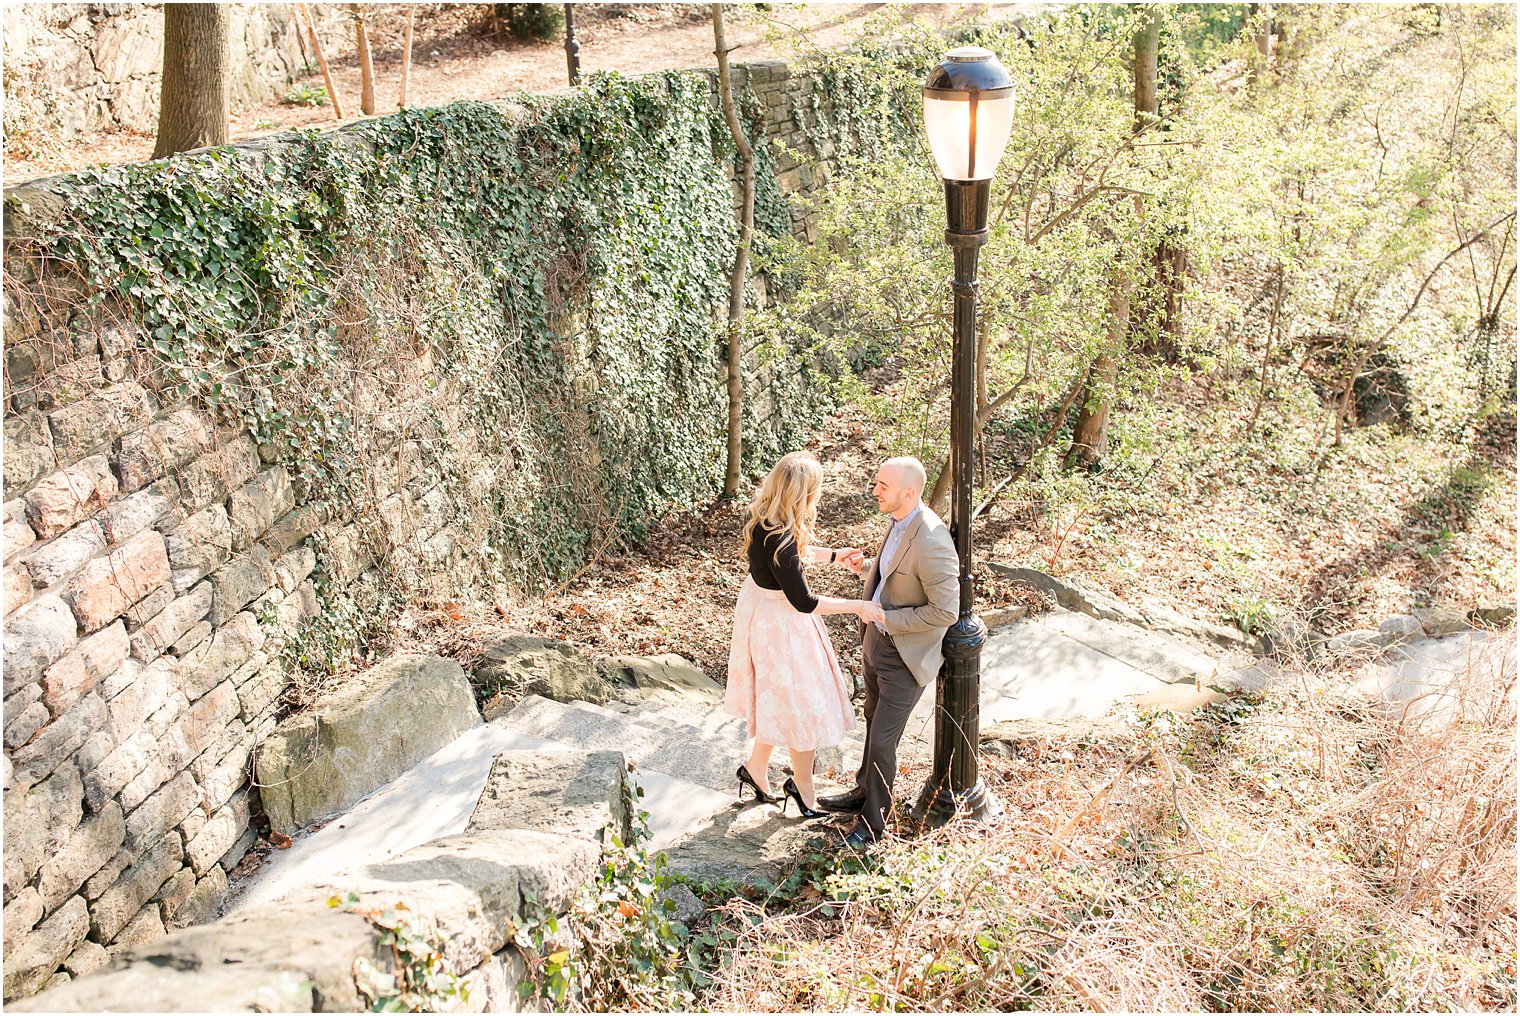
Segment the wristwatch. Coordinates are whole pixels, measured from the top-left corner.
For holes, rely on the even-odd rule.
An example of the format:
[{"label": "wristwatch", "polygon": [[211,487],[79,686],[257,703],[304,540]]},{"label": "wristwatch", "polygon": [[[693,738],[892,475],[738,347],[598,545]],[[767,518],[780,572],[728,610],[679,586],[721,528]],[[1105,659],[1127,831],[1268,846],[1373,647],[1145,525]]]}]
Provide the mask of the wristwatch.
[{"label": "wristwatch", "polygon": [[830,563],[837,563],[837,557],[838,551],[836,547],[831,550],[831,554]]}]

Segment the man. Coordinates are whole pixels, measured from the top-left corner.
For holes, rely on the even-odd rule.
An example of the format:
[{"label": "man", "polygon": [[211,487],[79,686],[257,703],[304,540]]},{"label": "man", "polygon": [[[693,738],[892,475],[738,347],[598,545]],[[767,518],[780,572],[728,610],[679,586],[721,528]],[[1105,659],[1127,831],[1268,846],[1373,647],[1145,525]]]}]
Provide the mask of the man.
[{"label": "man", "polygon": [[953,539],[941,519],[920,499],[927,479],[923,464],[915,458],[901,457],[887,460],[878,470],[873,490],[879,509],[894,520],[876,557],[868,558],[855,549],[840,561],[865,579],[865,595],[883,608],[884,620],[863,625],[863,664],[867,736],[855,788],[845,794],[819,799],[823,809],[860,814],[843,841],[858,851],[881,837],[892,801],[892,788],[897,769],[897,749],[912,710],[941,668],[943,636],[959,615],[959,562]]}]

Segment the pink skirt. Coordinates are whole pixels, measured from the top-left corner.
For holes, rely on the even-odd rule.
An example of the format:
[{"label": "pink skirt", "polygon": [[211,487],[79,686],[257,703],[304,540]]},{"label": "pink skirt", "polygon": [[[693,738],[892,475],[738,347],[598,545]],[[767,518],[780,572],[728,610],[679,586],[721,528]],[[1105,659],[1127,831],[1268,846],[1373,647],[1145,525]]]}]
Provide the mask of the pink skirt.
[{"label": "pink skirt", "polygon": [[847,688],[822,617],[800,612],[791,606],[782,590],[766,590],[747,577],[737,597],[734,632],[730,652],[725,705],[726,711],[747,721],[749,735],[761,742],[806,751],[840,743],[854,724],[854,713]]}]

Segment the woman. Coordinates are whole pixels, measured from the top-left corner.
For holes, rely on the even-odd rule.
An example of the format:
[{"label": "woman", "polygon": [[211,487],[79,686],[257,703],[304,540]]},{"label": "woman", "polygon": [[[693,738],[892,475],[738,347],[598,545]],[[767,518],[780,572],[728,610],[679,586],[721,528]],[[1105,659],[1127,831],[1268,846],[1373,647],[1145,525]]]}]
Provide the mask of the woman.
[{"label": "woman", "polygon": [[850,696],[821,615],[853,613],[870,622],[881,618],[881,607],[874,602],[813,595],[802,573],[802,560],[835,561],[849,552],[812,545],[823,476],[821,464],[806,451],[784,455],[762,483],[750,507],[750,518],[744,529],[744,545],[751,570],[738,595],[726,697],[726,711],[745,719],[755,744],[747,761],[736,770],[741,793],[747,785],[759,801],[775,801],[768,784],[768,763],[777,744],[790,750],[793,775],[782,788],[787,800],[796,801],[804,818],[818,817],[812,773],[816,748],[841,742],[855,720]]}]

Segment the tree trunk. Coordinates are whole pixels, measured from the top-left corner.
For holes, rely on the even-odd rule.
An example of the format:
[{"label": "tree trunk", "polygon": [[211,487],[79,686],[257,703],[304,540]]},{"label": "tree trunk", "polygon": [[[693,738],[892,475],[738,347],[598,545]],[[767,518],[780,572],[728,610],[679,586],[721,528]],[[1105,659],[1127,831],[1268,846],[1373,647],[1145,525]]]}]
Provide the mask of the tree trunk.
[{"label": "tree trunk", "polygon": [[366,16],[361,4],[350,4],[350,10],[355,23],[356,45],[356,52],[361,74],[361,112],[367,116],[373,116],[376,112],[373,63],[368,38]]},{"label": "tree trunk", "polygon": [[155,159],[190,150],[225,144],[229,142],[228,75],[229,53],[229,9],[217,3],[173,3],[164,5],[163,69],[157,140],[153,154]]},{"label": "tree trunk", "polygon": [[[1073,427],[1072,442],[1063,461],[1066,468],[1076,466],[1092,469],[1100,463],[1107,450],[1106,437],[1112,389],[1117,377],[1116,355],[1125,348],[1130,331],[1132,282],[1123,270],[1116,268],[1111,272],[1108,322],[1105,352],[1093,359],[1082,396],[1082,406]],[[1133,42],[1134,116],[1131,132],[1138,135],[1155,123],[1159,108],[1157,85],[1157,54],[1159,47],[1159,22],[1153,12],[1147,15],[1136,30]]]},{"label": "tree trunk", "polygon": [[[1104,353],[1094,359],[1083,394],[1083,403],[1073,428],[1072,443],[1063,462],[1067,469],[1076,466],[1091,469],[1099,464],[1106,451],[1106,434],[1113,386],[1117,378],[1117,363],[1113,356]],[[1116,271],[1111,281],[1107,343],[1110,349],[1121,349],[1129,329],[1130,309],[1130,284],[1120,271]]]},{"label": "tree trunk", "polygon": [[1133,71],[1134,89],[1134,133],[1138,134],[1153,126],[1159,114],[1159,99],[1157,87],[1160,22],[1154,12],[1149,12],[1137,30],[1134,39]]},{"label": "tree trunk", "polygon": [[1270,4],[1247,3],[1247,27],[1252,33],[1255,52],[1251,55],[1248,71],[1248,84],[1256,84],[1269,67],[1271,58],[1272,9]]},{"label": "tree trunk", "polygon": [[[1138,317],[1145,338],[1140,348],[1146,354],[1163,357],[1169,362],[1176,361],[1182,291],[1187,268],[1187,252],[1164,238],[1158,242],[1152,257],[1150,290],[1143,299],[1143,309]],[[1161,114],[1158,88],[1160,20],[1151,12],[1136,33],[1134,43],[1134,133],[1154,128]]]},{"label": "tree trunk", "polygon": [[724,116],[740,156],[742,185],[739,239],[731,272],[727,336],[727,392],[728,396],[727,455],[722,496],[728,498],[737,497],[742,465],[743,353],[740,329],[744,308],[744,293],[753,228],[755,183],[754,152],[743,131],[736,107],[729,70],[722,4],[711,4],[720,92]]},{"label": "tree trunk", "polygon": [[305,24],[309,39],[319,65],[336,120],[341,121],[343,117],[342,106],[331,75],[330,68],[316,32],[313,18],[306,3],[297,3],[297,9]]}]

